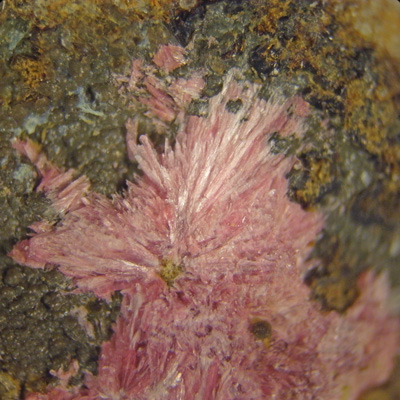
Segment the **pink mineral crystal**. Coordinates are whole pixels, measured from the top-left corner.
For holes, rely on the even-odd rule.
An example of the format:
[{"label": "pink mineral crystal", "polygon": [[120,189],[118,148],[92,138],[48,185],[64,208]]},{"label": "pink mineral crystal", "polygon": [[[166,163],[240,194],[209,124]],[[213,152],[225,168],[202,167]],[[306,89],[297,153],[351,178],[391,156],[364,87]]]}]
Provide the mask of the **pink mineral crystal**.
[{"label": "pink mineral crystal", "polygon": [[[14,146],[37,166],[43,180],[38,189],[45,192],[62,216],[61,222],[38,230],[32,237],[17,244],[10,254],[16,261],[35,268],[56,265],[64,274],[73,278],[79,291],[93,291],[99,297],[108,298],[116,290],[121,290],[124,297],[120,315],[111,340],[102,346],[97,377],[87,374],[83,388],[61,385],[45,394],[31,394],[26,398],[40,400],[199,400],[324,399],[329,400],[356,399],[363,390],[386,381],[391,370],[398,343],[398,321],[390,316],[385,305],[389,285],[384,275],[376,277],[370,272],[363,275],[359,282],[361,295],[347,313],[321,312],[317,303],[310,300],[309,288],[303,283],[304,274],[311,265],[309,258],[312,243],[322,229],[323,219],[320,213],[306,211],[288,199],[286,174],[293,164],[293,159],[271,153],[270,136],[276,132],[283,136],[303,133],[308,106],[301,98],[284,99],[274,96],[268,101],[258,98],[258,85],[236,81],[234,72],[226,79],[222,92],[210,99],[207,117],[186,116],[182,119],[174,148],[166,142],[164,152],[158,155],[147,136],[140,136],[137,144],[137,124],[134,119],[128,123],[128,147],[143,172],[123,195],[116,195],[110,198],[88,191],[86,178],[72,180],[72,171],[60,172],[29,142],[16,141]],[[231,102],[242,105],[236,112],[229,111]]]},{"label": "pink mineral crystal", "polygon": [[160,48],[155,55],[153,61],[156,65],[167,73],[168,73],[181,66],[185,63],[185,55],[186,51],[183,47],[171,44],[167,44],[160,47]]},{"label": "pink mineral crystal", "polygon": [[[182,125],[186,116],[185,112],[188,105],[193,99],[198,99],[205,85],[201,72],[194,73],[190,78],[179,78],[169,77],[165,80],[159,78],[159,69],[152,65],[144,65],[142,61],[134,59],[132,63],[131,73],[127,76],[121,75],[115,75],[115,81],[119,89],[119,93],[130,100],[138,100],[139,104],[146,105],[148,109],[146,115],[152,119],[153,124],[158,132],[164,132],[168,128],[166,124],[173,121],[178,125]],[[172,46],[178,54],[186,52],[183,48],[176,46]],[[164,54],[163,48],[167,46],[163,46],[156,54]],[[157,59],[155,56],[152,62],[156,63]],[[131,105],[135,108],[135,102]],[[168,52],[172,51],[167,47]]]}]

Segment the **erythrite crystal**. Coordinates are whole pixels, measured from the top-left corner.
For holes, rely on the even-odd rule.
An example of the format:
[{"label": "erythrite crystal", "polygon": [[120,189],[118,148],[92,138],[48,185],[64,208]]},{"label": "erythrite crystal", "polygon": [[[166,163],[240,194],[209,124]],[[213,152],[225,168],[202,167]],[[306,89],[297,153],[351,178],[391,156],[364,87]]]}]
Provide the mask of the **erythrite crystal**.
[{"label": "erythrite crystal", "polygon": [[[128,148],[144,173],[122,194],[110,198],[88,191],[86,178],[72,179],[72,171],[60,172],[29,142],[16,141],[14,146],[34,162],[43,178],[39,189],[45,192],[61,215],[61,221],[53,226],[39,224],[31,238],[16,245],[10,254],[16,261],[36,268],[52,264],[74,279],[80,291],[91,291],[106,299],[116,290],[121,290],[124,296],[121,312],[110,341],[102,345],[98,376],[86,375],[84,388],[57,387],[44,394],[30,394],[27,399],[114,399],[226,400],[287,399],[355,399],[363,390],[383,382],[389,376],[397,346],[397,320],[390,317],[385,305],[388,284],[384,276],[375,278],[372,273],[363,274],[359,283],[361,296],[343,316],[333,312],[321,313],[303,282],[303,274],[310,266],[308,259],[313,242],[323,226],[323,217],[315,212],[307,212],[288,199],[286,175],[293,163],[293,159],[271,153],[269,139],[274,132],[283,136],[303,133],[303,120],[308,111],[307,104],[299,98],[283,99],[276,96],[267,101],[258,98],[259,86],[248,83],[237,83],[232,72],[226,80],[222,92],[210,99],[208,116],[182,116],[174,150],[167,142],[163,153],[158,155],[147,136],[141,136],[137,145],[137,124],[134,119],[128,123]],[[239,105],[232,110],[232,101]]]},{"label": "erythrite crystal", "polygon": [[172,45],[173,44],[168,44],[160,47],[160,48],[154,56],[153,61],[157,66],[166,72],[170,72],[177,68],[181,66],[185,63],[185,56],[186,50],[180,46]]}]

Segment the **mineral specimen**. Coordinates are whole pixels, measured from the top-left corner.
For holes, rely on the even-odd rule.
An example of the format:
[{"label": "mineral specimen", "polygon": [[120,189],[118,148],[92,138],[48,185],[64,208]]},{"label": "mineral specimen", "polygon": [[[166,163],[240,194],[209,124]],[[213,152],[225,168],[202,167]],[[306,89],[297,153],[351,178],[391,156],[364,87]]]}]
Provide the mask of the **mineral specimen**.
[{"label": "mineral specimen", "polygon": [[[387,380],[397,347],[398,321],[390,316],[385,306],[388,285],[384,275],[376,277],[369,271],[359,279],[360,298],[345,313],[321,312],[317,303],[310,300],[309,290],[303,282],[304,274],[316,261],[309,261],[312,244],[323,227],[323,216],[316,212],[307,212],[288,199],[286,174],[295,160],[272,153],[269,140],[273,134],[302,136],[309,106],[299,97],[284,99],[276,94],[267,101],[260,98],[258,85],[242,81],[233,70],[226,79],[221,93],[210,99],[208,115],[204,117],[182,115],[174,149],[167,141],[163,153],[158,154],[147,136],[138,136],[136,119],[127,124],[129,154],[135,157],[144,175],[129,183],[125,193],[111,198],[90,191],[86,177],[73,180],[73,171],[61,172],[30,141],[15,141],[14,146],[35,164],[42,178],[39,187],[52,201],[61,218],[58,223],[41,222],[34,225],[32,237],[17,244],[10,254],[17,262],[36,268],[55,265],[66,275],[73,277],[79,291],[91,291],[100,297],[107,298],[118,289],[125,295],[113,338],[102,346],[97,377],[87,374],[83,388],[64,385],[49,389],[48,394],[29,394],[28,399],[92,400],[97,399],[243,400],[260,399],[356,399],[363,390]],[[146,80],[151,95],[157,95],[155,80]],[[146,103],[150,108],[157,102],[150,97]]]}]

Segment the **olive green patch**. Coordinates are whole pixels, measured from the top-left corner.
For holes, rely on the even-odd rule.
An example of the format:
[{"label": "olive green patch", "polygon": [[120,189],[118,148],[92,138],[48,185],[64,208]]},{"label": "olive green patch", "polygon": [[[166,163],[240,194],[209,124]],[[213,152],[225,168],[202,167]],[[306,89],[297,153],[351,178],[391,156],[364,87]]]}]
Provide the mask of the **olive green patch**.
[{"label": "olive green patch", "polygon": [[163,260],[161,263],[161,270],[159,273],[160,277],[166,282],[168,286],[172,286],[176,278],[183,272],[183,268],[181,264],[176,264],[170,260]]},{"label": "olive green patch", "polygon": [[254,335],[257,340],[262,340],[269,339],[272,333],[272,329],[271,325],[268,321],[262,320],[258,320],[250,324],[250,332]]},{"label": "olive green patch", "polygon": [[5,372],[0,372],[0,398],[4,400],[16,400],[19,398],[20,392],[20,383],[10,375]]},{"label": "olive green patch", "polygon": [[226,110],[227,108],[228,112],[235,114],[239,111],[243,104],[243,101],[240,99],[235,99],[237,100],[232,100],[228,101],[226,105]]}]

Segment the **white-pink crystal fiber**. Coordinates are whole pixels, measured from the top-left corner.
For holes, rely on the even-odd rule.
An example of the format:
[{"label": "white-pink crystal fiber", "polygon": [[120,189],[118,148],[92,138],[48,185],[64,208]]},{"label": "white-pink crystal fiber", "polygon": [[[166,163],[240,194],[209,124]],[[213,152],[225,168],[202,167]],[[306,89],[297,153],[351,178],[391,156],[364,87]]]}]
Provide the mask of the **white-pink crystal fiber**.
[{"label": "white-pink crystal fiber", "polygon": [[[311,244],[323,228],[323,218],[318,212],[307,212],[288,198],[286,175],[293,164],[293,158],[272,154],[269,140],[273,134],[301,136],[308,107],[301,98],[282,99],[278,95],[266,101],[258,97],[259,86],[245,82],[237,83],[233,71],[228,77],[220,94],[210,99],[208,116],[202,117],[183,115],[173,149],[167,141],[163,153],[159,154],[146,136],[137,137],[137,120],[129,121],[127,141],[130,155],[136,158],[143,175],[128,183],[127,191],[110,199],[90,191],[86,178],[72,179],[72,171],[63,172],[55,167],[29,142],[17,141],[14,146],[36,164],[42,177],[39,189],[45,192],[61,215],[61,222],[53,226],[39,224],[31,238],[16,245],[10,254],[17,262],[37,268],[55,264],[65,275],[72,277],[80,291],[93,291],[98,297],[108,298],[116,290],[121,290],[124,296],[121,312],[110,341],[102,345],[98,377],[87,374],[84,388],[60,386],[49,390],[48,394],[29,394],[27,399],[54,400],[151,400],[199,400],[324,399],[329,400],[356,399],[363,390],[387,380],[397,347],[397,320],[391,317],[385,307],[387,284],[384,276],[363,275],[359,282],[361,295],[346,313],[321,312],[316,302],[311,301],[308,287],[303,283],[304,273],[310,266]],[[180,272],[170,286],[161,277],[165,265],[175,266]],[[259,320],[271,329],[263,338],[257,337],[250,327]],[[229,111],[229,102],[240,100],[241,106],[236,112]],[[151,107],[151,96],[147,103]]]}]

